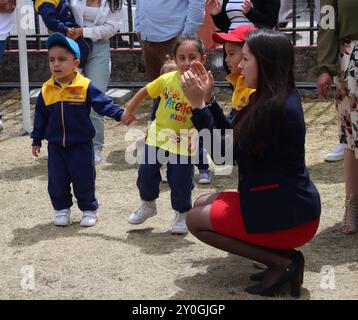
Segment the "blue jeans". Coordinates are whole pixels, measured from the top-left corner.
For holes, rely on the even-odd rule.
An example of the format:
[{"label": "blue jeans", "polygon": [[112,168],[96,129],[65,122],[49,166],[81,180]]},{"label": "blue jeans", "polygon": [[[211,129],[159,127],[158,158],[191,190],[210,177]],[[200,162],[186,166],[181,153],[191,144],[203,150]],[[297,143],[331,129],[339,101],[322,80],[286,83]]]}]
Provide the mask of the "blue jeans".
[{"label": "blue jeans", "polygon": [[0,64],[2,61],[3,55],[5,50],[6,44],[6,40],[0,40]]},{"label": "blue jeans", "polygon": [[[83,72],[86,77],[90,79],[93,84],[104,93],[106,92],[109,80],[111,70],[110,49],[110,45],[109,41],[105,40],[100,40],[102,41],[93,42],[93,46],[92,50],[89,54],[86,65]],[[90,116],[96,132],[93,142],[94,148],[102,148],[104,144],[104,117],[96,113],[92,108]]]}]

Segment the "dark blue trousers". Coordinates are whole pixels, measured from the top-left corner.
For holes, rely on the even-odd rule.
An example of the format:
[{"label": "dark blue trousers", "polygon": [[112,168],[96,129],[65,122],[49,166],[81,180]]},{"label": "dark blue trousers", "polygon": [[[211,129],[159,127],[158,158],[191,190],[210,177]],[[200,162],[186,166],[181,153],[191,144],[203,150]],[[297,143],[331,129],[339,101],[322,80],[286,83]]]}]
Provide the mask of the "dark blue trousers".
[{"label": "dark blue trousers", "polygon": [[59,144],[48,143],[48,190],[54,210],[63,210],[72,206],[71,182],[72,183],[74,193],[81,211],[94,211],[99,207],[95,195],[95,172],[93,146],[92,141],[78,144],[64,148]]},{"label": "dark blue trousers", "polygon": [[[171,192],[171,204],[173,209],[182,213],[191,209],[192,205],[191,191],[194,187],[193,179],[194,173],[194,168],[187,157],[179,157],[181,156],[171,154],[176,161],[168,162],[167,164],[167,176],[168,182]],[[139,168],[138,174],[137,185],[140,194],[140,198],[145,201],[152,201],[159,198],[161,177],[160,170],[162,163],[159,162],[157,157],[158,151],[163,152],[163,150],[146,144],[143,154],[144,158]],[[154,162],[152,158],[148,154],[155,155]],[[169,152],[165,152],[166,156],[169,156]],[[187,162],[180,161],[185,158]]]}]

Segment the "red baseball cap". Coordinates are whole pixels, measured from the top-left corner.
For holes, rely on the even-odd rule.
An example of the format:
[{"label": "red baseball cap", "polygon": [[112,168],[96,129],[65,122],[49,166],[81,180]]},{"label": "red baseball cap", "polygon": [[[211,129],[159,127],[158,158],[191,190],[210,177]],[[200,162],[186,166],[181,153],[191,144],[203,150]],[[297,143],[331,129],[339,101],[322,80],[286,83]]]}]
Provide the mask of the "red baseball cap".
[{"label": "red baseball cap", "polygon": [[212,37],[213,41],[219,44],[224,44],[226,41],[231,42],[245,42],[246,38],[246,34],[252,31],[253,31],[258,29],[254,27],[249,25],[242,25],[227,33],[214,33]]}]

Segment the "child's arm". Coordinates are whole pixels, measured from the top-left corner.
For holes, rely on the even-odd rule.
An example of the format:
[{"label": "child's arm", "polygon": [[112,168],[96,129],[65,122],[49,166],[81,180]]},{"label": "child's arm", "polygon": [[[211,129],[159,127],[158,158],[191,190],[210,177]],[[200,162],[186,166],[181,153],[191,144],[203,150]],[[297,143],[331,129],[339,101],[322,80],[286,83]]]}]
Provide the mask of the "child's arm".
[{"label": "child's arm", "polygon": [[126,106],[126,110],[127,112],[134,113],[134,110],[138,107],[140,103],[148,97],[149,97],[149,94],[146,88],[147,87],[144,87],[140,89],[129,102]]},{"label": "child's arm", "polygon": [[65,35],[67,35],[68,27],[67,28],[63,22],[62,22],[57,18],[56,9],[55,5],[49,2],[44,1],[40,0],[36,0],[38,1],[35,1],[35,8],[41,16],[47,28],[53,32],[59,32]]},{"label": "child's arm", "polygon": [[123,122],[130,124],[130,123],[134,121],[130,121],[131,119],[135,120],[134,110],[138,107],[141,102],[146,99],[149,95],[147,90],[145,86],[139,90],[129,102],[126,106],[125,110],[122,117],[123,117]]},{"label": "child's arm", "polygon": [[41,141],[44,139],[45,135],[45,129],[47,125],[48,121],[48,112],[44,103],[43,97],[41,92],[36,103],[33,130],[31,134],[31,138],[33,139],[32,148],[32,154],[37,157],[40,152],[41,147],[42,145]]},{"label": "child's arm", "polygon": [[88,105],[92,107],[97,113],[104,116],[105,115],[117,121],[121,121],[122,116],[124,109],[113,103],[113,100],[97,88],[90,82],[87,92],[87,101]]}]

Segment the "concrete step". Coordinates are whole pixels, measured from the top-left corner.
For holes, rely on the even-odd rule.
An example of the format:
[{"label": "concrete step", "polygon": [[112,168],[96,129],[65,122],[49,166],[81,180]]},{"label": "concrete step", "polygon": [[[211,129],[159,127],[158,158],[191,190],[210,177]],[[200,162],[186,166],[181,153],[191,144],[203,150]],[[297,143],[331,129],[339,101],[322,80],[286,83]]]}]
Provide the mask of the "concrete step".
[{"label": "concrete step", "polygon": [[40,92],[41,92],[41,88],[34,88],[36,89],[32,89],[29,94],[30,94],[30,104],[36,104],[36,102]]},{"label": "concrete step", "polygon": [[[131,99],[133,95],[133,91],[125,89],[114,88],[107,91],[106,94],[113,99],[114,103],[118,104],[122,106]],[[35,88],[30,91],[30,102],[31,104],[35,104],[39,95],[40,91],[41,93],[41,88]]]},{"label": "concrete step", "polygon": [[131,99],[134,94],[132,90],[125,89],[113,88],[114,89],[109,89],[106,93],[107,95],[113,99],[114,103],[118,104],[118,105],[122,106]]}]

